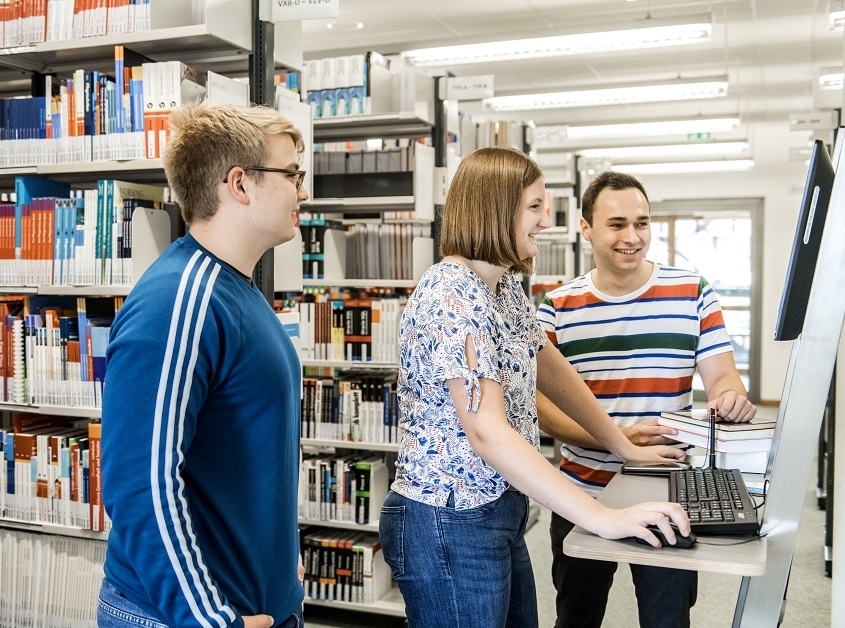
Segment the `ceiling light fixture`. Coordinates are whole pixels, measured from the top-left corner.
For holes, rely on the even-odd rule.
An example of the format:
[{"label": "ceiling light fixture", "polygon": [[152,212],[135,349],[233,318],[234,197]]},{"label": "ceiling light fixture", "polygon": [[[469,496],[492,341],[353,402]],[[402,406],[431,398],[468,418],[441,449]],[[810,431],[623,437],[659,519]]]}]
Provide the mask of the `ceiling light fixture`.
[{"label": "ceiling light fixture", "polygon": [[729,172],[745,171],[754,167],[754,161],[749,159],[741,159],[739,160],[723,160],[688,162],[653,163],[637,164],[621,164],[611,166],[612,170],[634,175],[683,174]]},{"label": "ceiling light fixture", "polygon": [[695,140],[710,139],[712,133],[728,132],[738,127],[741,121],[739,117],[723,117],[717,118],[697,117],[693,119],[578,126],[556,125],[547,125],[537,126],[534,130],[534,146],[541,147],[563,146],[585,140],[600,140],[616,138],[631,138],[682,135]]},{"label": "ceiling light fixture", "polygon": [[706,142],[669,145],[641,146],[586,149],[579,151],[579,155],[585,158],[605,158],[613,160],[632,159],[642,159],[715,156],[734,155],[748,151],[750,145],[746,142]]},{"label": "ceiling light fixture", "polygon": [[836,90],[841,91],[843,88],[843,68],[839,67],[839,68],[826,67],[819,70],[819,87],[823,90]]},{"label": "ceiling light fixture", "polygon": [[704,14],[669,20],[647,18],[636,22],[634,27],[629,26],[614,30],[535,38],[437,47],[404,51],[400,53],[406,64],[417,66],[450,66],[464,64],[594,53],[683,45],[710,41],[712,29],[712,15]]},{"label": "ceiling light fixture", "polygon": [[549,93],[494,97],[483,101],[485,109],[495,111],[507,111],[625,104],[687,100],[723,97],[727,95],[728,82],[724,76],[718,79],[704,80],[676,80],[658,84]]},{"label": "ceiling light fixture", "polygon": [[539,135],[547,137],[549,141],[556,141],[633,137],[642,137],[672,135],[684,135],[704,133],[724,132],[729,131],[739,126],[741,120],[737,117],[713,118],[701,118],[678,120],[578,126],[540,126],[535,129],[535,143]]}]

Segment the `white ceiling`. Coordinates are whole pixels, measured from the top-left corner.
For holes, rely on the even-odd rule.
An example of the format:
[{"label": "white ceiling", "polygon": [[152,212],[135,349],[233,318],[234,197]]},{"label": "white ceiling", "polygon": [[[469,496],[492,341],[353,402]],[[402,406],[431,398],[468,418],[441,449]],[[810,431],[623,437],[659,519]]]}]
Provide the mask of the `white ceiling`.
[{"label": "white ceiling", "polygon": [[[668,48],[447,67],[456,76],[495,74],[495,95],[547,92],[678,78],[728,76],[729,88],[727,98],[666,104],[591,107],[525,112],[512,116],[539,124],[577,124],[739,114],[745,123],[787,121],[789,114],[815,109],[813,84],[820,67],[843,65],[843,32],[829,31],[826,0],[340,0],[340,16],[333,31],[326,27],[331,20],[311,20],[302,23],[305,59],[374,50],[386,55],[424,46],[537,37],[575,31],[588,32],[594,27],[651,17],[664,18],[712,12],[714,25],[710,43]],[[477,104],[461,107],[479,116]],[[351,27],[356,21],[365,24],[359,31]]]}]

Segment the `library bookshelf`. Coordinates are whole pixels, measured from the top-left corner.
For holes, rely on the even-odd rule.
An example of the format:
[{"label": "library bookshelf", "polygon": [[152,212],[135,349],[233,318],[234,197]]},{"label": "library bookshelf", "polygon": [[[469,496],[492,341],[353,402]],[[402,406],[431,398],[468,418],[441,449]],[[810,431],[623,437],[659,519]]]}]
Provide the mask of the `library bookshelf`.
[{"label": "library bookshelf", "polygon": [[[118,75],[116,47],[121,47],[148,62],[177,61],[226,76],[247,75],[253,47],[253,17],[240,0],[193,2],[189,0],[151,0],[145,24],[134,30],[115,28],[102,34],[66,38],[47,31],[35,41],[0,41],[0,98],[54,96],[39,91],[49,75],[55,88],[78,71]],[[0,626],[49,625],[95,626],[97,595],[102,578],[108,526],[85,524],[52,510],[52,503],[64,504],[59,492],[47,494],[44,512],[40,502],[33,507],[34,518],[10,508],[5,479],[8,464],[15,465],[15,454],[4,447],[0,534]],[[140,184],[166,185],[160,157],[126,159],[69,159],[55,148],[62,138],[55,135],[43,137],[39,151],[12,153],[25,145],[3,142],[0,175],[0,191],[14,191],[17,177],[48,180],[90,190],[102,179],[118,179]],[[130,292],[135,275],[113,283],[107,280],[93,282],[65,276],[59,281],[28,281],[14,267],[0,284],[0,301],[43,302],[54,298],[72,303],[97,300],[117,302]],[[0,404],[1,428],[11,431],[12,415],[26,414],[37,425],[40,416],[97,423],[101,415],[99,404],[77,397],[74,403],[50,403],[48,392],[43,400],[33,401],[24,382],[23,396],[12,401],[4,397]],[[157,217],[149,224],[133,224],[132,251],[145,249],[151,259],[171,240],[170,222]],[[301,36],[285,37],[299,28],[299,23],[277,27],[269,62],[276,68],[301,68],[301,48],[288,44],[301,41]],[[79,132],[77,141],[94,145],[93,136]],[[0,261],[14,264],[14,250],[11,257]],[[41,159],[43,153],[55,158]]]},{"label": "library bookshelf", "polygon": [[[401,142],[385,142],[385,146],[408,147],[400,140],[410,140],[414,157],[403,172],[340,173],[336,169],[327,175],[315,174],[313,199],[303,209],[336,221],[351,231],[361,224],[390,232],[390,224],[414,224],[422,227],[403,248],[390,249],[394,256],[402,249],[410,261],[399,278],[394,274],[360,274],[343,265],[339,258],[351,259],[347,251],[331,251],[335,238],[326,238],[324,268],[303,279],[303,289],[314,292],[323,289],[331,301],[340,295],[348,297],[347,304],[376,298],[385,292],[402,300],[414,288],[421,274],[434,260],[434,243],[430,235],[435,213],[435,183],[438,167],[433,146],[445,136],[445,130],[432,122],[437,105],[432,84],[431,101],[415,104],[413,111],[314,120],[314,139],[320,143],[344,143],[376,137]],[[390,472],[379,476],[384,485],[371,493],[381,499],[370,507],[370,518],[365,522],[300,516],[300,527],[317,526],[355,533],[375,535],[378,531],[377,514],[392,477],[399,435],[394,427],[368,430],[366,425],[360,438],[348,433],[342,424],[339,433],[328,427],[329,438],[324,433],[303,433],[302,444],[307,456],[331,455],[342,461],[375,458],[382,460]],[[382,353],[376,347],[376,335],[374,331],[372,352],[351,359],[342,350],[304,351],[302,363],[306,379],[323,377],[327,386],[337,387],[339,382],[359,376],[364,380],[375,378],[386,387],[383,399],[389,399],[386,389],[393,382],[393,401],[395,405],[395,375],[398,368],[398,351],[394,345]],[[306,604],[384,615],[404,617],[404,603],[398,588],[387,583],[376,583],[379,599],[363,604],[311,596],[306,598]],[[386,401],[379,406],[379,420],[389,421]],[[376,577],[390,578],[389,569],[381,569]],[[386,324],[386,309],[379,311],[380,324]],[[310,461],[305,461],[301,476],[307,478]],[[344,393],[335,404],[348,408]],[[394,332],[402,305],[393,314]],[[398,404],[393,408],[392,421],[398,419]],[[368,250],[368,255],[378,255],[378,246]],[[308,402],[303,401],[303,414],[310,411]],[[419,138],[431,139],[424,144],[415,142]],[[339,470],[340,483],[347,476]],[[373,160],[381,157],[363,156]]]}]

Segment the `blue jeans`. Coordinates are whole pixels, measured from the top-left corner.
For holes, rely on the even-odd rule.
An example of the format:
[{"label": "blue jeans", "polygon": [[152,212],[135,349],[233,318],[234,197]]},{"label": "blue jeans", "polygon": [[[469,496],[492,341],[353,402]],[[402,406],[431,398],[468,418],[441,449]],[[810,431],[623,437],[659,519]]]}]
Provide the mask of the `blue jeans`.
[{"label": "blue jeans", "polygon": [[157,628],[169,628],[158,619],[149,616],[147,612],[131,602],[118,591],[108,580],[104,579],[99,594],[97,616],[97,628],[128,628],[132,627]]},{"label": "blue jeans", "polygon": [[[135,628],[139,627],[150,628],[169,628],[166,624],[162,623],[157,619],[149,616],[145,611],[131,602],[120,593],[108,580],[104,579],[99,594],[97,617],[97,628]],[[304,623],[301,611],[295,613],[280,623],[276,624],[275,628],[303,628]]]},{"label": "blue jeans", "polygon": [[[550,531],[553,558],[552,567],[552,578],[557,591],[556,598],[557,619],[554,628],[601,628],[609,593],[618,563],[568,557],[563,552],[563,539],[575,525],[552,512]],[[630,564],[638,605],[639,624],[641,628],[688,628],[690,624],[689,613],[697,598],[697,571],[685,570]]]},{"label": "blue jeans", "polygon": [[434,507],[409,499],[390,491],[383,505],[379,522],[383,554],[404,597],[409,628],[536,628],[538,624],[537,601],[533,572],[524,536],[528,513],[528,498],[515,491],[508,491],[495,501],[475,508],[456,510],[451,499],[447,507]]}]

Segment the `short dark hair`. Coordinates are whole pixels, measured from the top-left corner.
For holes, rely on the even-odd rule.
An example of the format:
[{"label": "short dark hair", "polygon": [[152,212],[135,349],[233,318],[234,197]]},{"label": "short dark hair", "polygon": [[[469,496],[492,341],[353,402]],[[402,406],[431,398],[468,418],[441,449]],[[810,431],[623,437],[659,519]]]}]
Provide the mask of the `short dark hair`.
[{"label": "short dark hair", "polygon": [[524,153],[512,148],[495,146],[478,149],[463,159],[456,172],[448,192],[442,214],[440,252],[442,256],[456,255],[472,260],[478,260],[526,274],[533,271],[533,258],[522,260],[518,256],[516,240],[516,227],[523,191],[542,177],[542,171],[533,159]]},{"label": "short dark hair", "polygon": [[598,196],[604,189],[621,190],[635,188],[640,191],[648,203],[648,197],[642,184],[634,177],[624,173],[613,171],[605,171],[598,175],[587,187],[582,196],[582,203],[581,208],[582,216],[588,225],[592,226],[593,212],[595,202]]}]

